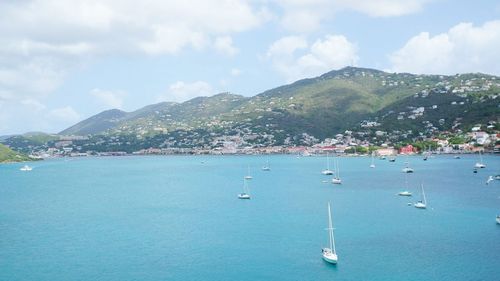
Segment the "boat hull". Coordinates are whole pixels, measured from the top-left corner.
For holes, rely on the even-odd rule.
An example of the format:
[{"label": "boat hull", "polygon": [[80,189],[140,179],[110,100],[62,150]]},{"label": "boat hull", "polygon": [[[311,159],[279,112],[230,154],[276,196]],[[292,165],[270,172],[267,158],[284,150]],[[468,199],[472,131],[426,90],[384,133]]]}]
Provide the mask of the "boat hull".
[{"label": "boat hull", "polygon": [[323,253],[322,256],[323,260],[329,263],[333,264],[337,264],[338,260],[338,258],[336,254],[332,253],[330,249],[323,249]]},{"label": "boat hull", "polygon": [[241,199],[250,199],[251,198],[249,194],[238,194],[238,198]]},{"label": "boat hull", "polygon": [[401,196],[412,196],[412,193],[411,193],[407,191],[401,191],[403,192],[399,192],[398,195]]},{"label": "boat hull", "polygon": [[415,208],[422,209],[426,209],[426,205],[422,203],[415,203],[414,206]]}]

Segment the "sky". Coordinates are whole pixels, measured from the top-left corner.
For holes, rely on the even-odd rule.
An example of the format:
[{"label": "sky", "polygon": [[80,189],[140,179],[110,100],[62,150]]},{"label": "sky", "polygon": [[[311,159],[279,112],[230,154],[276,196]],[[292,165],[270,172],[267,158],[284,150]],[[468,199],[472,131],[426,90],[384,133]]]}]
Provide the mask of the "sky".
[{"label": "sky", "polygon": [[472,1],[434,0],[251,0],[142,0],[0,0],[0,136],[36,131],[55,133],[104,110],[116,108],[131,112],[147,105],[164,101],[182,102],[197,96],[208,96],[223,92],[252,96],[272,88],[347,66],[369,67],[392,72],[408,72],[420,74],[450,74],[476,72],[500,75],[500,2],[483,0]]}]

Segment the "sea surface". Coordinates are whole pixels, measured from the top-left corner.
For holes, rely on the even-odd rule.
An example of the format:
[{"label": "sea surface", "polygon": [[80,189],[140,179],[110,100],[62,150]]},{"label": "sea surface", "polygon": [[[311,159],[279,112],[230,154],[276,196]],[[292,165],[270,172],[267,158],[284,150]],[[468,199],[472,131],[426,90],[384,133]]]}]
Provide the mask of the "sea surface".
[{"label": "sea surface", "polygon": [[[338,157],[342,185],[330,184],[331,177],[320,174],[326,165],[326,157],[297,157],[290,155],[271,156],[174,156],[77,158],[50,160],[28,163],[35,168],[29,173],[18,170],[25,164],[0,164],[0,281],[31,280],[38,281],[79,280],[212,280],[216,281],[255,280],[427,280],[500,280],[500,225],[495,224],[495,216],[500,213],[500,180],[485,184],[489,175],[500,174],[500,156],[483,156],[486,167],[475,174],[471,171],[478,156],[470,155],[455,160],[452,156],[435,156],[424,162],[420,156],[397,158],[396,163],[375,159],[376,168],[369,168],[371,160],[367,157]],[[335,266],[324,262],[321,257],[321,248],[327,245],[327,202],[331,203],[339,263]],[[416,172],[408,175],[408,189],[415,195],[409,198],[396,196],[397,192],[404,189],[405,174],[401,172],[406,160]],[[248,166],[253,177],[249,185],[252,200],[238,200],[237,195],[242,189]],[[421,183],[427,197],[428,209],[422,210],[407,205],[421,198]],[[267,159],[272,171],[260,171]]]}]

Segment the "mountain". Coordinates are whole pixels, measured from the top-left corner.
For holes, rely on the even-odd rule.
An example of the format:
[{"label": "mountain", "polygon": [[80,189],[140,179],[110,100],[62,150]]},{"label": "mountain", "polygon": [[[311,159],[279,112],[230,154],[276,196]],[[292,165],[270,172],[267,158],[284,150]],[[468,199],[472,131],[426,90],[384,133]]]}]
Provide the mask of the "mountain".
[{"label": "mountain", "polygon": [[198,97],[182,103],[161,103],[148,106],[133,112],[126,112],[115,109],[102,112],[59,133],[65,135],[122,135],[153,136],[159,134],[174,134],[178,131],[195,132],[202,131],[219,135],[248,134],[273,135],[275,144],[287,139],[304,133],[322,139],[348,130],[367,128],[362,124],[376,124],[376,129],[385,131],[400,130],[424,131],[430,128],[450,131],[458,122],[460,127],[467,128],[476,123],[485,123],[491,120],[497,121],[499,114],[497,95],[500,91],[500,77],[482,74],[463,74],[450,76],[440,75],[418,75],[406,73],[389,73],[372,69],[351,67],[329,72],[314,78],[300,80],[294,83],[272,89],[251,97],[245,97],[229,93],[224,93],[209,97]]},{"label": "mountain", "polygon": [[25,155],[17,152],[2,144],[0,144],[0,163],[9,162],[14,162],[27,161],[32,160],[27,156]]}]

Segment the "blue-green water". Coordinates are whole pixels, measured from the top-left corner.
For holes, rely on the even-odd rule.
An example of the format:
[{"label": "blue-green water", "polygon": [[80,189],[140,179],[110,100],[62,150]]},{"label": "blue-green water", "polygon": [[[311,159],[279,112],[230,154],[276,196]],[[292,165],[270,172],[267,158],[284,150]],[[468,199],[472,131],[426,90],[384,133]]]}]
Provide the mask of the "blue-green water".
[{"label": "blue-green water", "polygon": [[[376,169],[369,169],[370,158],[340,158],[340,171],[344,185],[338,186],[322,182],[331,178],[320,174],[326,163],[325,157],[270,156],[271,169],[270,173],[259,170],[266,158],[259,156],[172,156],[168,157],[121,157],[54,160],[32,163],[34,170],[30,172],[18,171],[23,164],[0,165],[0,281],[38,280],[300,280],[500,280],[500,226],[495,224],[495,215],[500,212],[500,181],[485,184],[488,175],[500,174],[500,157],[484,156],[484,162],[489,166],[475,174],[471,172],[477,157],[467,155],[458,160],[448,156],[434,157],[425,162],[419,157],[409,157],[415,173],[408,176],[413,198],[404,198],[394,195],[404,187],[403,157],[393,163],[375,159]],[[326,246],[327,204],[331,200],[339,262],[335,267],[321,260],[321,247]],[[238,200],[236,195],[242,191],[242,177],[246,174],[247,164],[251,167],[252,180],[250,184],[251,200]],[[419,184],[424,183],[429,209],[419,210],[406,204],[420,199]]]}]

